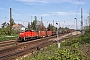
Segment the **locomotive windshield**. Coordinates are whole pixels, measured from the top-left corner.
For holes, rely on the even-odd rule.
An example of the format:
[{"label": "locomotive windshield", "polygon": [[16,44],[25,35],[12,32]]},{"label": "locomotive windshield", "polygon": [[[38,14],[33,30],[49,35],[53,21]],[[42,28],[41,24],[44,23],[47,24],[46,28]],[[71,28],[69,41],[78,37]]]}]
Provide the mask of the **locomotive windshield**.
[{"label": "locomotive windshield", "polygon": [[34,30],[30,30],[29,29],[25,30],[25,32],[30,31],[30,32],[34,32]]},{"label": "locomotive windshield", "polygon": [[34,32],[34,30],[31,30],[31,32]]},{"label": "locomotive windshield", "polygon": [[25,30],[26,33],[28,30]]}]

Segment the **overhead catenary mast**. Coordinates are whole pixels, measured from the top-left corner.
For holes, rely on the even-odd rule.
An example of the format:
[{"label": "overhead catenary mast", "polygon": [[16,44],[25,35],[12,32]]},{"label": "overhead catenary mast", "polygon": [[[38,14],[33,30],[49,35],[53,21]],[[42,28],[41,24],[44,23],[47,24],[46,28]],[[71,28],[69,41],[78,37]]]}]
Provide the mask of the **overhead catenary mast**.
[{"label": "overhead catenary mast", "polygon": [[41,30],[43,30],[43,20],[41,15]]},{"label": "overhead catenary mast", "polygon": [[32,15],[31,17],[31,26],[32,24]]},{"label": "overhead catenary mast", "polygon": [[90,9],[89,11],[89,31],[90,29]]},{"label": "overhead catenary mast", "polygon": [[53,22],[52,31],[54,31],[54,19]]},{"label": "overhead catenary mast", "polygon": [[12,8],[10,8],[10,36],[12,33]]},{"label": "overhead catenary mast", "polygon": [[83,19],[82,8],[81,9],[81,32],[83,35]]}]

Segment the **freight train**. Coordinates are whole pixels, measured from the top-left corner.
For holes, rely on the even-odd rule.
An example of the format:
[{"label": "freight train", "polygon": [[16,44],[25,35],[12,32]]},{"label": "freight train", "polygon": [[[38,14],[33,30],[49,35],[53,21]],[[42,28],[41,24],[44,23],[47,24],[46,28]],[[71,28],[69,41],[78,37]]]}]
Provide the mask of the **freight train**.
[{"label": "freight train", "polygon": [[39,31],[37,32],[33,30],[28,30],[30,29],[26,30],[25,32],[22,32],[19,34],[18,41],[27,41],[29,38],[29,40],[33,38],[35,39],[38,38],[49,36],[53,35],[52,31]]},{"label": "freight train", "polygon": [[[56,35],[56,32],[48,31],[41,31],[35,32],[37,31],[27,29],[25,32],[22,32],[19,34],[18,41],[27,41],[29,38],[29,40],[34,39],[45,37],[53,35]],[[63,34],[62,33],[64,34],[65,33],[71,33],[72,31],[71,30],[67,30],[67,32],[63,32],[63,30],[61,33],[61,31],[57,33]]]}]

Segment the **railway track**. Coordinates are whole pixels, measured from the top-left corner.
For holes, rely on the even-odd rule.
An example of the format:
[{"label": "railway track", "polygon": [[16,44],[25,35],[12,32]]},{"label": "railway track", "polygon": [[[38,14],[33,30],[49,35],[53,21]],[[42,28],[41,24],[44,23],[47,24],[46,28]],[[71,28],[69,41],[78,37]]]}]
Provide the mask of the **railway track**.
[{"label": "railway track", "polygon": [[6,49],[10,47],[12,47],[18,44],[18,43],[20,43],[15,40],[9,40],[11,41],[6,41],[0,42],[0,51]]},{"label": "railway track", "polygon": [[9,45],[13,44],[17,42],[16,40],[8,40],[10,41],[6,41],[0,42],[0,47],[8,46]]},{"label": "railway track", "polygon": [[7,49],[7,48],[15,46],[21,43],[21,44],[26,42],[20,42],[20,43],[15,40],[8,40],[10,41],[6,41],[0,42],[0,50]]},{"label": "railway track", "polygon": [[[27,41],[27,42],[20,43],[14,46],[9,46],[9,48],[7,48],[0,50],[0,60],[11,60],[9,59],[14,60],[18,57],[25,55],[29,53],[31,53],[31,54],[38,50],[39,50],[44,47],[54,43],[58,41],[54,40],[56,39],[56,36],[52,36],[50,37],[44,38],[31,41]],[[59,37],[59,41],[60,40],[62,39],[63,41],[63,37]],[[66,35],[68,34],[64,35],[65,37],[69,35]]]},{"label": "railway track", "polygon": [[[16,46],[12,47],[0,51],[0,59],[4,60],[3,59],[6,59],[7,60],[8,57],[8,60],[9,60],[9,58],[11,58],[11,56],[13,56],[19,54],[20,53],[20,54],[29,49],[29,50],[35,47],[40,45],[40,44],[42,44],[48,41],[48,39],[54,38],[55,36],[52,37],[44,38],[43,39],[38,39],[38,40],[29,41],[29,42],[21,43]],[[20,52],[22,52],[20,53]]]}]

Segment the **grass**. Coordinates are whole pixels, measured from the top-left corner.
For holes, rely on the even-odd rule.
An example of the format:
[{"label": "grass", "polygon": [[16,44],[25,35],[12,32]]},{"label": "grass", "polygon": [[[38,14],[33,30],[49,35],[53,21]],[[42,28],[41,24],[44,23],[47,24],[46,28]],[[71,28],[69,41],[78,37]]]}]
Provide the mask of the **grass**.
[{"label": "grass", "polygon": [[16,40],[18,36],[19,35],[0,35],[0,41],[12,40]]}]

